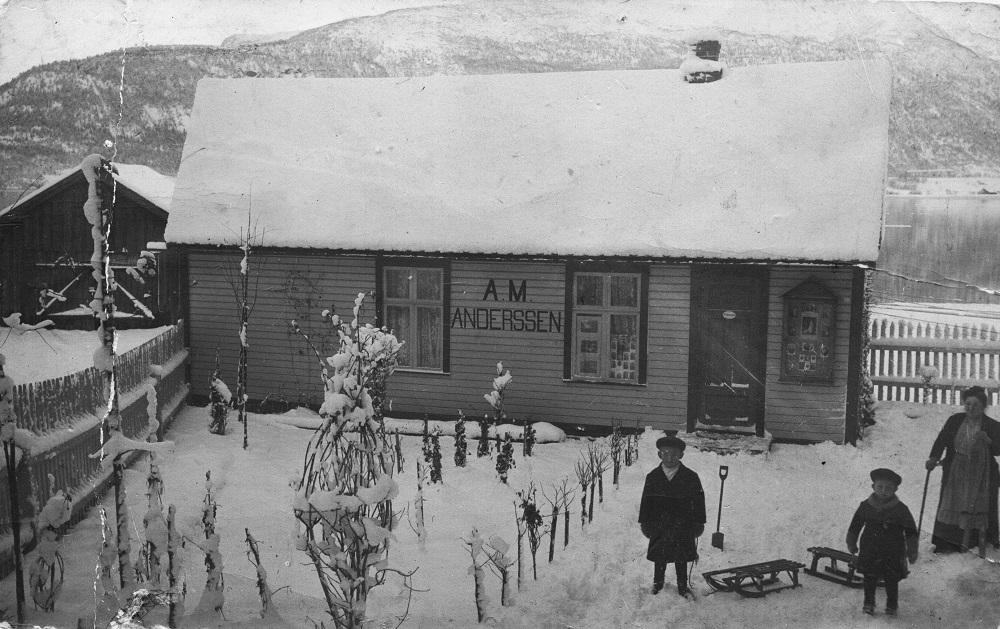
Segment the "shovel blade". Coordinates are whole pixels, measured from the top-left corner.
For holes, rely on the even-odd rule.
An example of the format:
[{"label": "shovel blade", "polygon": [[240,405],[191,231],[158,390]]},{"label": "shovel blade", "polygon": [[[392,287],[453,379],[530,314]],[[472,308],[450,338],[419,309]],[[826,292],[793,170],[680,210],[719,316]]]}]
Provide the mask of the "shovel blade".
[{"label": "shovel blade", "polygon": [[724,544],[724,534],[720,532],[716,532],[712,534],[711,541],[711,545],[716,548],[723,550]]}]

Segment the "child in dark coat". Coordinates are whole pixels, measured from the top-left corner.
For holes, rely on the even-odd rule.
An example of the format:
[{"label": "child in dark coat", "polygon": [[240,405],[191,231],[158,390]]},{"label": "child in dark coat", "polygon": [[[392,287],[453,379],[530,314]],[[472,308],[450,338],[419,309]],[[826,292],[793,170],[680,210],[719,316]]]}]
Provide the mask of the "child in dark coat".
[{"label": "child in dark coat", "polygon": [[[876,588],[880,578],[884,581],[886,593],[886,615],[897,615],[898,605],[898,582],[908,575],[907,558],[911,564],[918,559],[918,542],[917,529],[910,511],[895,495],[902,478],[890,469],[880,468],[871,472],[873,494],[859,505],[849,526],[847,537],[847,547],[851,553],[858,553],[856,569],[864,575],[864,593],[863,612],[870,615],[874,614]],[[860,532],[860,552],[857,544]]]},{"label": "child in dark coat", "polygon": [[686,444],[678,437],[666,436],[657,440],[656,445],[661,464],[647,474],[641,500],[639,518],[642,532],[649,540],[646,558],[655,563],[652,593],[656,594],[663,589],[667,563],[674,563],[679,594],[688,599],[693,598],[688,582],[687,565],[698,558],[696,540],[703,532],[706,519],[704,493],[698,475],[681,463]]}]

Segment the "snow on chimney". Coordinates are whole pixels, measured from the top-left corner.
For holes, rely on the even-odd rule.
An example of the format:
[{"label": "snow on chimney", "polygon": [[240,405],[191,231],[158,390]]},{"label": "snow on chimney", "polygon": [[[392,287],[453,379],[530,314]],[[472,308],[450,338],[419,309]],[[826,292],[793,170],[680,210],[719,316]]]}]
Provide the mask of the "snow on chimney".
[{"label": "snow on chimney", "polygon": [[683,80],[689,83],[707,83],[721,79],[726,65],[719,60],[721,46],[719,41],[715,39],[697,39],[689,43],[690,50],[680,67],[682,74]]}]

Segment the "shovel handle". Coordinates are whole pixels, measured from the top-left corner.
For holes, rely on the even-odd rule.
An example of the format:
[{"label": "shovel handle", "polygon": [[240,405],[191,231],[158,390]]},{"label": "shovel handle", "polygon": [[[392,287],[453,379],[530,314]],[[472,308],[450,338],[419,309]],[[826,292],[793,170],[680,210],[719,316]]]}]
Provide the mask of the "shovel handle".
[{"label": "shovel handle", "polygon": [[723,481],[727,478],[729,469],[728,466],[724,465],[720,465],[719,472],[719,476]]}]

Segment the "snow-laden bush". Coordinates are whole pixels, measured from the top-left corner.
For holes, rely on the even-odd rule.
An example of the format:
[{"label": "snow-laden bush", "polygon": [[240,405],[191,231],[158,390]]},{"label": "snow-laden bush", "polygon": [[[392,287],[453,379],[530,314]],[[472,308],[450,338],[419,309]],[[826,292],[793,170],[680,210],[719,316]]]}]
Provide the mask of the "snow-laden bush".
[{"label": "snow-laden bush", "polygon": [[[299,522],[298,548],[305,551],[316,567],[329,612],[336,627],[358,629],[364,623],[369,590],[383,582],[388,568],[388,553],[395,517],[391,501],[398,495],[398,487],[392,476],[395,470],[395,452],[381,423],[381,404],[386,380],[395,369],[401,344],[386,330],[358,323],[365,293],[360,293],[354,303],[353,320],[347,324],[335,314],[325,313],[340,338],[337,354],[324,359],[319,356],[325,390],[320,414],[323,421],[308,444],[301,478],[296,480],[293,510]],[[348,439],[347,431],[356,432]],[[302,332],[293,321],[296,332]]]}]

